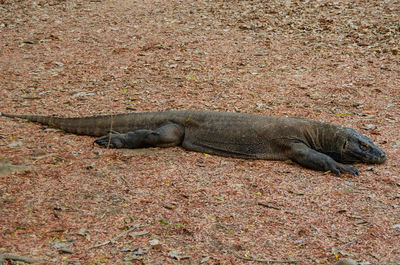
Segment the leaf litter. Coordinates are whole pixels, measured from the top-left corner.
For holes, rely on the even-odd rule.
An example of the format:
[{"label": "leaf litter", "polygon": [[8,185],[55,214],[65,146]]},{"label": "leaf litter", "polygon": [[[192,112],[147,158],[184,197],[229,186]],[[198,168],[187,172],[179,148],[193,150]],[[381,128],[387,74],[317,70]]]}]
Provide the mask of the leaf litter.
[{"label": "leaf litter", "polygon": [[[371,264],[400,263],[399,216],[399,107],[400,103],[398,1],[153,1],[81,1],[34,1],[0,0],[0,111],[15,113],[33,113],[74,117],[87,115],[170,109],[204,109],[249,112],[269,115],[302,116],[352,127],[368,135],[385,149],[389,158],[386,164],[374,167],[359,165],[361,177],[338,177],[304,169],[293,164],[274,161],[249,161],[187,152],[179,148],[145,150],[101,150],[92,144],[93,138],[66,134],[21,121],[1,118],[0,135],[0,162],[8,166],[0,178],[0,250],[6,258],[32,259],[57,264],[68,262],[78,264],[98,263],[111,264],[130,262],[150,264],[194,263],[211,264],[236,264],[279,261],[303,264],[332,264],[345,257]],[[139,223],[146,227],[129,230]]]}]

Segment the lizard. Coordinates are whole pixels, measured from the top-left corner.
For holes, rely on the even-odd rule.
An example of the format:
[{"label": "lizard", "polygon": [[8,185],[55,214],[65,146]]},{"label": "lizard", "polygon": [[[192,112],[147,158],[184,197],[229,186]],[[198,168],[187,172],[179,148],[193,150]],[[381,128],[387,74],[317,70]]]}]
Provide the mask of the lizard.
[{"label": "lizard", "polygon": [[95,136],[99,137],[94,142],[102,147],[113,148],[130,148],[165,147],[180,146],[187,150],[222,156],[250,159],[281,160],[291,160],[304,167],[325,172],[329,171],[338,175],[345,174],[359,175],[358,169],[348,164],[357,163],[384,163],[387,157],[384,151],[373,143],[368,137],[351,128],[300,117],[290,117],[270,116],[247,113],[195,110],[169,110],[163,111],[143,112],[70,118],[34,115],[23,115],[0,113],[6,117],[24,119],[60,129],[66,132],[80,135]]}]

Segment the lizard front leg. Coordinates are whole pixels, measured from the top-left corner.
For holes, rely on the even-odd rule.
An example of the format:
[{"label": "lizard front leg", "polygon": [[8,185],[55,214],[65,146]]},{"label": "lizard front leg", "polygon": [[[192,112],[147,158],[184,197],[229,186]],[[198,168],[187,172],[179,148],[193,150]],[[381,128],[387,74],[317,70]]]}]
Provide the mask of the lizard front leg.
[{"label": "lizard front leg", "polygon": [[334,159],[327,155],[310,148],[303,143],[293,143],[289,145],[287,153],[288,158],[305,167],[316,170],[325,171],[330,171],[340,176],[341,173],[348,173],[354,176],[359,175],[359,171],[355,167],[348,165],[343,164],[336,161]]}]

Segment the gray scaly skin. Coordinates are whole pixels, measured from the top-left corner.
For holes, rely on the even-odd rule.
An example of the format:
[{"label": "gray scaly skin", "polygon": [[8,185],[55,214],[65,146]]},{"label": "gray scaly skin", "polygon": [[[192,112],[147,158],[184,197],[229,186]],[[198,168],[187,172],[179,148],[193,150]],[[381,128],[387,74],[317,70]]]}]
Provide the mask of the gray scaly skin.
[{"label": "gray scaly skin", "polygon": [[358,175],[358,171],[355,167],[345,164],[354,163],[382,163],[386,161],[386,153],[374,144],[369,138],[350,128],[320,122],[304,118],[267,116],[252,114],[211,111],[203,111],[183,110],[181,111],[168,111],[135,113],[75,118],[61,118],[49,116],[2,114],[7,117],[20,118],[61,129],[63,131],[80,135],[102,136],[94,141],[100,146],[114,148],[136,148],[181,146],[188,150],[224,156],[253,159],[282,160],[292,160],[305,167],[316,170],[325,171],[330,171],[337,174],[346,173]]}]

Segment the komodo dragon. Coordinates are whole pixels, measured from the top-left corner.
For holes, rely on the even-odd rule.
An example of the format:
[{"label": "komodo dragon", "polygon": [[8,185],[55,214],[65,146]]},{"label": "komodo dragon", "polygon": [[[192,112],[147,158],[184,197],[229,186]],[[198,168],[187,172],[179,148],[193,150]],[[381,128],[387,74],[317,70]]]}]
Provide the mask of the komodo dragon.
[{"label": "komodo dragon", "polygon": [[174,111],[167,111],[134,113],[76,118],[62,118],[49,116],[2,114],[3,116],[24,119],[61,129],[63,131],[80,135],[102,136],[94,141],[100,146],[114,148],[132,148],[181,146],[188,150],[224,156],[254,159],[281,160],[292,160],[305,167],[316,170],[325,171],[330,171],[337,174],[346,173],[358,175],[358,170],[346,163],[382,163],[386,161],[386,154],[367,137],[350,128],[334,125],[299,117],[277,117],[252,114],[211,111],[198,111],[190,110]]}]

